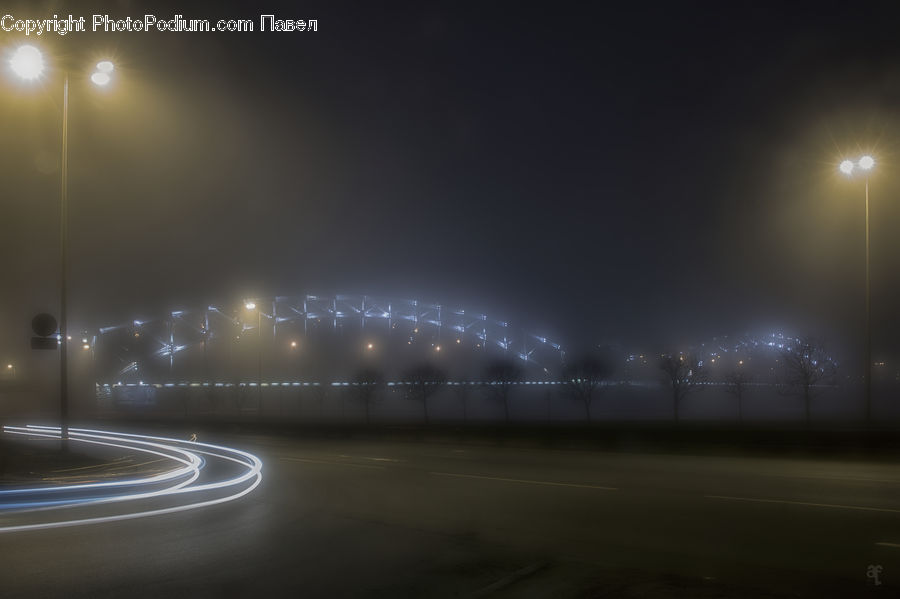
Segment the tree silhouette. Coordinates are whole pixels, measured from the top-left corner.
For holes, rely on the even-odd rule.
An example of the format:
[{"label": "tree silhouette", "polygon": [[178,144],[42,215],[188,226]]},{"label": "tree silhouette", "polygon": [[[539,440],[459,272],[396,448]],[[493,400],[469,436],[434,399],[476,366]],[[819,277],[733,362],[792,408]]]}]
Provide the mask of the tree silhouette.
[{"label": "tree silhouette", "polygon": [[587,422],[591,422],[591,406],[598,393],[598,388],[609,379],[613,372],[612,364],[605,359],[587,355],[566,366],[563,372],[563,377],[572,398],[583,403]]},{"label": "tree silhouette", "polygon": [[354,377],[352,390],[353,388],[354,397],[364,405],[366,424],[369,425],[371,421],[370,415],[371,411],[371,407],[377,398],[380,389],[384,382],[384,378],[380,371],[369,368],[360,370]]},{"label": "tree silhouette", "polygon": [[786,344],[780,351],[780,356],[783,362],[782,376],[781,383],[788,392],[800,396],[804,403],[806,425],[809,426],[811,419],[811,404],[816,394],[817,386],[834,384],[837,372],[837,365],[828,355],[823,342],[813,338],[802,338]]},{"label": "tree silhouette", "polygon": [[428,407],[428,399],[446,383],[447,377],[445,372],[430,363],[423,363],[411,369],[403,376],[408,385],[406,389],[408,398],[422,402],[424,423],[428,424],[429,420]]},{"label": "tree silhouette", "polygon": [[501,359],[490,363],[485,370],[484,378],[491,397],[501,403],[504,408],[505,422],[509,424],[510,418],[510,395],[512,387],[522,380],[523,372],[521,368],[513,361],[506,359]]},{"label": "tree silhouette", "polygon": [[464,425],[468,422],[468,400],[469,390],[468,385],[458,382],[454,387],[456,395],[459,400],[461,405]]},{"label": "tree silhouette", "polygon": [[679,422],[679,412],[681,403],[690,392],[706,382],[707,374],[702,362],[696,354],[691,353],[687,354],[679,353],[678,355],[668,354],[661,356],[659,363],[659,367],[664,374],[664,379],[671,389],[673,404],[673,412],[675,423]]},{"label": "tree silhouette", "polygon": [[743,398],[748,386],[752,381],[752,374],[740,367],[725,375],[726,391],[736,398],[738,407],[738,411],[739,423],[743,423]]}]

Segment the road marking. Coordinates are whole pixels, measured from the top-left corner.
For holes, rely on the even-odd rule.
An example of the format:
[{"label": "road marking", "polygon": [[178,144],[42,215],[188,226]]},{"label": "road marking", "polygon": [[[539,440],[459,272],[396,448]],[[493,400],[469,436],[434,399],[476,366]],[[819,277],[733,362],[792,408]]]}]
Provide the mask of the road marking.
[{"label": "road marking", "polygon": [[384,469],[384,466],[365,464],[359,464],[346,462],[310,459],[306,458],[286,457],[279,458],[286,461],[293,461],[305,463],[333,465],[345,466],[361,468],[376,469]]},{"label": "road marking", "polygon": [[875,483],[900,484],[900,479],[882,479],[862,477],[847,477],[820,475],[800,475],[774,474],[772,476],[781,478],[800,479],[827,480],[849,482],[868,482]]},{"label": "road marking", "polygon": [[383,457],[361,456],[357,457],[349,455],[343,454],[336,454],[330,457],[334,457],[344,459],[358,459],[374,461],[379,462],[393,462],[398,463],[406,460]]},{"label": "road marking", "polygon": [[499,590],[506,588],[542,570],[547,566],[547,562],[541,562],[532,564],[514,572],[507,576],[472,593],[472,598],[479,598],[488,596]]},{"label": "road marking", "polygon": [[581,488],[611,491],[618,491],[618,488],[612,487],[584,484],[555,482],[549,481],[541,481],[488,476],[443,472],[429,472],[430,475],[488,480],[524,484]]},{"label": "road marking", "polygon": [[876,542],[875,545],[880,546],[895,548],[900,548],[900,543],[880,542]]},{"label": "road marking", "polygon": [[769,503],[795,505],[841,509],[895,513],[900,513],[900,509],[882,508],[867,506],[860,506],[806,502],[785,500],[753,498],[729,496],[705,495],[706,498],[720,499],[742,501],[764,503]]}]

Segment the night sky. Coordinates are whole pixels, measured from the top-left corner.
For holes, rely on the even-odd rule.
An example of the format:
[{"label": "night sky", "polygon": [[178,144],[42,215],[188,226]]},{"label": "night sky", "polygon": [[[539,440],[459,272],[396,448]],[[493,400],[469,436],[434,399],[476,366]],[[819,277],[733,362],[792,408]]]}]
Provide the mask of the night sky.
[{"label": "night sky", "polygon": [[[871,180],[874,358],[899,354],[900,231],[900,44],[893,5],[833,3],[664,3],[654,4],[361,2],[202,4],[17,2],[2,10],[23,18],[67,13],[200,18],[251,18],[264,14],[318,20],[317,33],[88,33],[28,39],[73,68],[70,108],[72,323],[105,324],[175,308],[256,296],[340,292],[411,297],[488,310],[573,345],[611,340],[642,348],[703,341],[714,335],[770,332],[773,328],[825,337],[855,353],[863,323],[864,212],[862,179],[847,180],[836,171],[841,159],[871,152],[878,162]],[[36,311],[56,309],[60,77],[52,72],[39,85],[25,86],[5,71],[0,88],[0,175],[2,182],[0,321],[3,357],[27,352],[28,322]],[[116,82],[106,91],[91,89],[80,74],[106,55],[117,61]],[[3,51],[25,41],[23,35],[0,33]]]}]

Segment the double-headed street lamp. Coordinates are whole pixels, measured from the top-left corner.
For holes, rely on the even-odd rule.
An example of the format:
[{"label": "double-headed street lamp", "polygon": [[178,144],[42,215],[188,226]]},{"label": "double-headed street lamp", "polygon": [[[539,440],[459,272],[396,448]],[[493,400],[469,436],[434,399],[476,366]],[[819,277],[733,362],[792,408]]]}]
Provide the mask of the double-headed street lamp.
[{"label": "double-headed street lamp", "polygon": [[871,296],[870,273],[870,244],[869,221],[869,173],[875,165],[875,159],[869,155],[864,155],[855,163],[848,159],[842,161],[839,166],[839,170],[845,175],[852,176],[859,170],[865,177],[865,283],[866,287],[865,294],[866,329],[865,334],[865,379],[864,383],[866,410],[866,420],[871,421],[871,385],[872,381],[871,328]]},{"label": "double-headed street lamp", "polygon": [[[60,432],[63,449],[67,447],[68,427],[67,343],[69,339],[67,335],[67,283],[68,249],[68,211],[67,188],[68,164],[68,116],[69,72],[63,71],[63,89],[60,188],[60,259],[61,263],[60,282],[59,346],[60,350]],[[34,46],[22,45],[15,49],[9,61],[9,66],[16,75],[27,82],[39,81],[45,72],[45,64],[42,52]],[[96,69],[90,77],[92,83],[101,87],[110,83],[115,66],[111,61],[105,60],[96,64]]]}]

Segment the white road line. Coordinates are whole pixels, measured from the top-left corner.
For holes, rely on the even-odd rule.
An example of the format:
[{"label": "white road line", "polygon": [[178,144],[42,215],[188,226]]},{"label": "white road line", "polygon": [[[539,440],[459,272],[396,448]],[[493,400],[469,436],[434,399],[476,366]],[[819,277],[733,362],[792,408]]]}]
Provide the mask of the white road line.
[{"label": "white road line", "polygon": [[523,484],[527,484],[547,486],[554,486],[580,488],[610,491],[618,491],[618,488],[613,487],[585,484],[530,480],[478,475],[443,472],[429,472],[430,475],[464,478],[478,479]]},{"label": "white road line", "polygon": [[860,506],[833,504],[771,499],[753,498],[729,496],[705,495],[706,498],[740,501],[763,503],[783,504],[813,507],[817,507],[863,511],[869,511],[891,513],[900,513],[900,509],[882,508],[867,506]]},{"label": "white road line", "polygon": [[385,469],[385,467],[383,466],[367,464],[359,464],[339,461],[319,460],[305,458],[289,457],[281,456],[281,460],[315,464],[333,465],[372,469]]},{"label": "white road line", "polygon": [[880,546],[895,548],[900,548],[900,543],[880,542],[876,542],[875,545]]}]

